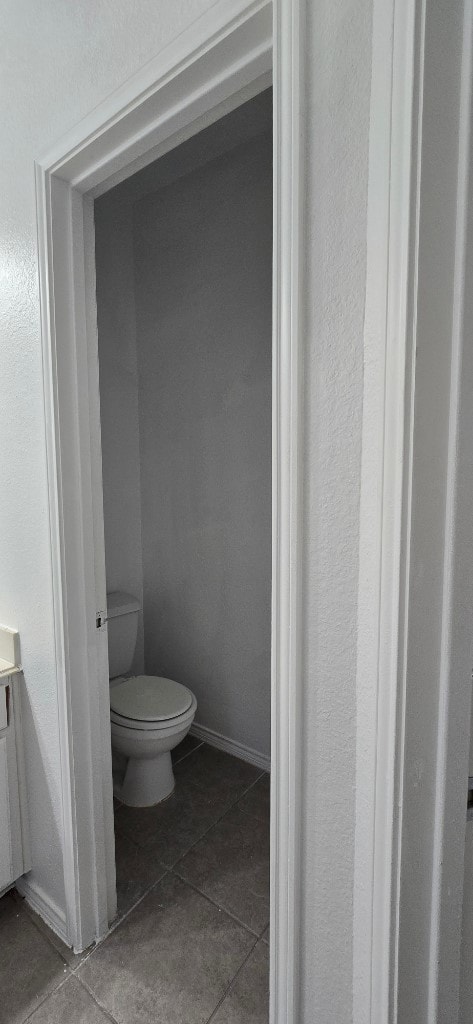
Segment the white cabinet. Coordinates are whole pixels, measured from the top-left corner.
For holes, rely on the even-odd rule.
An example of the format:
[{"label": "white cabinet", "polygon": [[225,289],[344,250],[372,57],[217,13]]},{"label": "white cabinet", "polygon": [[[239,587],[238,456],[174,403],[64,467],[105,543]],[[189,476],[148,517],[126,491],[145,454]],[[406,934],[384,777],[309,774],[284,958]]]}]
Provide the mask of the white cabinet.
[{"label": "white cabinet", "polygon": [[28,834],[28,817],[23,756],[23,741],[21,723],[21,688],[23,684],[23,677],[20,671],[12,670],[11,674],[5,672],[0,673],[0,893],[7,888],[31,867]]}]

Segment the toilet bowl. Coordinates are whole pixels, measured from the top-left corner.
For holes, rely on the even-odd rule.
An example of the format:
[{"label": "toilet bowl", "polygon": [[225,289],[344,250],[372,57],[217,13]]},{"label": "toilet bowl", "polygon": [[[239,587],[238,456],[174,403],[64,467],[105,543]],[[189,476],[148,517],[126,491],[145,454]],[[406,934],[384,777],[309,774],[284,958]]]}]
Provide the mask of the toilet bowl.
[{"label": "toilet bowl", "polygon": [[[155,805],[170,795],[175,786],[170,751],[181,742],[191,727],[197,708],[196,698],[188,688],[177,682],[160,676],[143,675],[131,676],[125,674],[131,663],[136,642],[139,602],[130,595],[116,592],[107,596],[109,632],[110,701],[112,752],[121,759],[122,767],[119,780],[114,778],[114,792],[120,801],[129,806],[141,807]],[[122,673],[112,675],[119,665]]]},{"label": "toilet bowl", "polygon": [[[130,806],[151,806],[168,797],[175,786],[171,758],[171,750],[182,741],[189,730],[195,715],[197,704],[194,694],[180,684],[162,677],[140,676],[115,680],[111,690],[111,726],[112,748],[127,759],[123,780],[117,788],[116,794],[121,801]],[[146,708],[143,707],[143,692],[146,693]]]}]

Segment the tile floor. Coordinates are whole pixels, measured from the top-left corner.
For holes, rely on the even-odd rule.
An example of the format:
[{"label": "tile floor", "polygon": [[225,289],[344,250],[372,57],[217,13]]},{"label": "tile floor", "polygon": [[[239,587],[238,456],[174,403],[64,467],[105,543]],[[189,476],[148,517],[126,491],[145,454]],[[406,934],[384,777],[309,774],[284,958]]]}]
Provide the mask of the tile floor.
[{"label": "tile floor", "polygon": [[115,804],[118,916],[107,937],[85,954],[73,955],[13,891],[0,899],[0,1024],[111,1024],[268,1024],[269,818],[269,777],[246,763],[188,737],[174,752],[176,788],[172,796],[159,807],[139,810]]}]

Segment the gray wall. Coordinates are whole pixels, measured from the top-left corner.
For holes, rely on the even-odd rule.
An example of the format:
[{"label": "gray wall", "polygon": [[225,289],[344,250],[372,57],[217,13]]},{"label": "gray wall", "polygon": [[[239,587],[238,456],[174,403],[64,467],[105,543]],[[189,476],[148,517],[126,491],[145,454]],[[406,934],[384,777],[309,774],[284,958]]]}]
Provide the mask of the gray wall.
[{"label": "gray wall", "polygon": [[[132,207],[120,201],[120,197],[112,192],[95,204],[97,305],[99,349],[104,520],[107,590],[123,590],[133,594],[143,603],[138,396],[133,270]],[[143,616],[140,612],[138,640],[133,668],[135,672],[143,671]]]},{"label": "gray wall", "polygon": [[168,675],[190,686],[198,699],[197,722],[268,755],[270,748],[271,455],[271,362],[272,142],[270,133],[229,152],[134,205],[135,279],[139,396],[146,672]]}]

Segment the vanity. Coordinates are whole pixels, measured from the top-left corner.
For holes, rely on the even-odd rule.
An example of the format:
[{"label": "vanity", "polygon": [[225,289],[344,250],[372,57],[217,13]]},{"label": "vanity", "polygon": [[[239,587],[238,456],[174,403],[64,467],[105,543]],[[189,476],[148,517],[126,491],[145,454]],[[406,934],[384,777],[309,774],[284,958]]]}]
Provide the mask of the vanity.
[{"label": "vanity", "polygon": [[19,637],[16,631],[0,626],[0,894],[10,888],[20,876],[31,868],[30,856],[27,803],[21,715],[21,691],[24,684],[20,663]]}]

